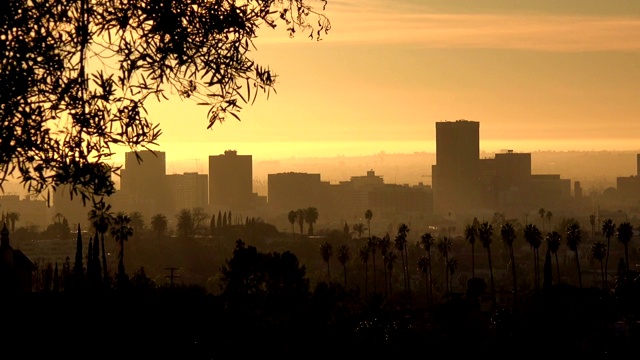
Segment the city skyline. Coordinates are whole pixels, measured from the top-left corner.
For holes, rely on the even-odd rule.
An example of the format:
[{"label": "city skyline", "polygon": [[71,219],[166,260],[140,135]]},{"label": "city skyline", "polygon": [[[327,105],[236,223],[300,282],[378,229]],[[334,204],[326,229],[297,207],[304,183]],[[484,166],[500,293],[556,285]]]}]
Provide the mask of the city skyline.
[{"label": "city skyline", "polygon": [[[172,154],[174,161],[189,161],[194,153],[220,154],[229,148],[252,154],[257,161],[294,157],[370,155],[383,151],[388,153],[435,152],[435,122],[463,119],[481,122],[481,151],[493,152],[507,148],[522,152],[541,150],[604,150],[637,151],[640,147],[636,140],[640,127],[637,117],[640,107],[634,97],[640,90],[640,69],[636,66],[640,52],[640,4],[628,2],[613,5],[596,1],[521,1],[516,3],[495,0],[478,3],[470,1],[370,1],[363,3],[348,1],[328,1],[326,11],[333,26],[320,42],[309,40],[303,33],[289,39],[282,28],[261,29],[253,55],[257,61],[275,71],[278,76],[275,91],[268,98],[260,95],[254,105],[246,105],[240,114],[242,121],[231,119],[207,131],[206,108],[191,100],[181,101],[174,97],[168,102],[148,104],[149,116],[164,129],[157,148]],[[124,151],[117,150],[116,163],[123,159]]]}]

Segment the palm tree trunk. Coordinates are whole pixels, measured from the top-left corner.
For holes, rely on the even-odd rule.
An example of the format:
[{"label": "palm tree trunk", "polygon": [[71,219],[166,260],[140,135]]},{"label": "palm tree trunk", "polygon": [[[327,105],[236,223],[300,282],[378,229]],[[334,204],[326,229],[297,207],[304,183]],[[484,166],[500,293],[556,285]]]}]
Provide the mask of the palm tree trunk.
[{"label": "palm tree trunk", "polygon": [[608,284],[608,263],[609,257],[610,241],[610,237],[607,237],[607,245],[605,261],[604,270],[605,284]]},{"label": "palm tree trunk", "polygon": [[430,253],[429,254],[428,276],[429,282],[428,288],[429,304],[429,305],[433,305],[433,280],[432,276],[431,259]]},{"label": "palm tree trunk", "polygon": [[557,275],[557,284],[560,283],[560,277],[559,264],[558,255],[556,251],[555,256],[556,261]]},{"label": "palm tree trunk", "polygon": [[512,270],[513,292],[513,306],[514,310],[516,309],[517,305],[517,279],[516,272],[515,259],[513,247],[511,244],[509,247],[512,266]]},{"label": "palm tree trunk", "polygon": [[601,269],[602,283],[603,290],[607,289],[606,288],[606,284],[604,272],[605,274],[604,265],[604,264],[602,260],[600,261],[601,265]]},{"label": "palm tree trunk", "polygon": [[409,271],[409,267],[408,263],[409,263],[407,246],[405,244],[404,248],[405,258],[405,264],[406,270],[405,268],[406,276],[406,281],[409,299],[410,301],[411,297],[410,277]]},{"label": "palm tree trunk", "polygon": [[625,263],[625,268],[628,272],[629,268],[629,264],[628,249],[628,243],[625,242],[624,245]]},{"label": "palm tree trunk", "polygon": [[581,275],[579,259],[577,247],[575,253],[576,258],[576,262],[577,266],[578,276],[579,284],[580,288],[582,288],[582,284]]},{"label": "palm tree trunk", "polygon": [[475,278],[475,255],[474,244],[472,244],[472,277]]},{"label": "palm tree trunk", "polygon": [[449,282],[449,272],[448,268],[449,260],[448,253],[447,256],[445,258],[445,270],[446,292],[448,295],[450,291]]},{"label": "palm tree trunk", "polygon": [[344,285],[346,291],[347,288],[347,276],[346,269],[346,265],[347,264],[343,265],[344,279]]},{"label": "palm tree trunk", "polygon": [[365,298],[368,293],[368,264],[369,263],[365,262]]},{"label": "palm tree trunk", "polygon": [[496,303],[495,290],[494,278],[493,274],[491,257],[491,253],[489,248],[487,248],[488,258],[488,263],[490,271],[490,283],[491,289],[492,303],[494,304]]},{"label": "palm tree trunk", "polygon": [[401,256],[402,268],[403,277],[405,290],[408,290],[407,284],[408,284],[406,267],[405,262],[405,255],[403,250],[400,251]]},{"label": "palm tree trunk", "polygon": [[372,266],[373,266],[372,272],[373,276],[373,292],[376,293],[376,273],[375,269],[376,269],[375,263],[376,265],[375,258],[375,251],[372,255],[373,262]]},{"label": "palm tree trunk", "polygon": [[101,239],[102,257],[104,276],[104,281],[106,286],[110,285],[109,284],[107,264],[106,254],[105,247],[105,242],[104,233],[101,233]]}]

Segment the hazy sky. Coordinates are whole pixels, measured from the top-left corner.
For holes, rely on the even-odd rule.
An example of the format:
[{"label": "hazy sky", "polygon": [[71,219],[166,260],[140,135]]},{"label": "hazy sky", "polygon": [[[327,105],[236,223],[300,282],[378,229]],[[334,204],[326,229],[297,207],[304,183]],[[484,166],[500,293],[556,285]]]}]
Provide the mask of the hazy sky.
[{"label": "hazy sky", "polygon": [[177,98],[160,104],[153,102],[147,105],[151,117],[164,130],[157,149],[167,152],[167,162],[186,161],[200,166],[187,171],[206,171],[207,157],[231,148],[260,160],[295,157],[350,155],[435,151],[435,121],[466,119],[480,122],[480,149],[490,152],[508,148],[521,152],[544,150],[640,150],[640,1],[544,0],[329,0],[326,11],[333,27],[321,42],[310,40],[303,33],[291,40],[282,26],[276,30],[264,29],[257,40],[254,58],[277,73],[276,94],[259,99],[253,106],[247,105],[240,114],[242,121],[231,120],[207,130],[207,108]]}]

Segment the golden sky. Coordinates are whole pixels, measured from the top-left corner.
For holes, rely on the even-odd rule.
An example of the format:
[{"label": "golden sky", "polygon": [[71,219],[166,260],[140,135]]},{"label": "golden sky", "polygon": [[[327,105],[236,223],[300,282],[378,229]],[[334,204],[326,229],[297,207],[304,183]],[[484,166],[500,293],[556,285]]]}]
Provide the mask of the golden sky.
[{"label": "golden sky", "polygon": [[[333,27],[321,42],[310,40],[303,33],[291,40],[282,26],[274,30],[265,28],[257,40],[253,57],[277,73],[276,92],[244,107],[240,122],[231,119],[207,131],[207,109],[190,100],[181,101],[177,96],[162,103],[148,102],[149,117],[164,129],[157,149],[166,152],[168,162],[185,161],[200,162],[202,169],[184,170],[206,172],[207,157],[231,148],[260,160],[300,157],[367,155],[381,152],[394,153],[435,152],[435,122],[460,119],[480,121],[480,150],[491,152],[508,148],[520,152],[543,150],[640,150],[640,1],[553,0],[329,0],[326,11]],[[115,160],[121,162],[123,151]]]}]

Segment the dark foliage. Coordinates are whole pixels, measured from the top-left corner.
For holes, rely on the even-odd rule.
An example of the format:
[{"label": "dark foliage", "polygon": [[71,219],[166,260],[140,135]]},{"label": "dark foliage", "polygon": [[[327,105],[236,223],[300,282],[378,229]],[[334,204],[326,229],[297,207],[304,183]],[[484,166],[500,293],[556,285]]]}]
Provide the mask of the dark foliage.
[{"label": "dark foliage", "polygon": [[81,0],[40,1],[4,0],[0,5],[0,124],[0,188],[8,175],[15,175],[33,193],[39,194],[66,184],[71,196],[80,195],[85,202],[92,195],[108,195],[116,191],[111,174],[119,170],[108,162],[114,145],[122,145],[135,150],[153,145],[161,135],[161,129],[146,117],[145,103],[150,99],[167,100],[166,93],[177,93],[181,99],[192,98],[197,103],[209,107],[208,128],[230,116],[237,119],[243,103],[253,103],[258,92],[270,93],[277,76],[267,68],[255,62],[249,55],[259,28],[285,24],[289,36],[303,30],[316,40],[330,29],[329,21],[322,13],[326,0],[317,9],[300,0],[235,1]]}]

